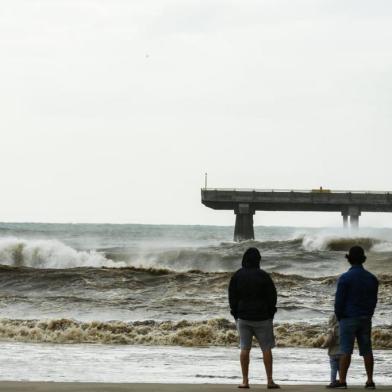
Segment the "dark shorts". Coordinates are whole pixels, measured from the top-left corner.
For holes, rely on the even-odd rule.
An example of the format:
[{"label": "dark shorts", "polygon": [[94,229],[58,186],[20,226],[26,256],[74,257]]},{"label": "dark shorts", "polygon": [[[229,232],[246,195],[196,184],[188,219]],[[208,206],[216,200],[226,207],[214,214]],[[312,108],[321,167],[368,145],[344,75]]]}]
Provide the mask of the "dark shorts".
[{"label": "dark shorts", "polygon": [[362,356],[367,355],[372,353],[371,334],[371,318],[367,317],[359,317],[357,318],[344,318],[339,321],[340,343],[340,351],[345,354],[352,354],[354,346],[355,338],[357,341],[360,355]]},{"label": "dark shorts", "polygon": [[238,319],[236,323],[237,327],[240,337],[240,348],[244,350],[250,350],[252,346],[252,340],[254,335],[259,343],[260,347],[263,351],[271,349],[275,346],[275,339],[273,331],[273,323],[272,319],[265,320],[261,321],[254,321]]}]

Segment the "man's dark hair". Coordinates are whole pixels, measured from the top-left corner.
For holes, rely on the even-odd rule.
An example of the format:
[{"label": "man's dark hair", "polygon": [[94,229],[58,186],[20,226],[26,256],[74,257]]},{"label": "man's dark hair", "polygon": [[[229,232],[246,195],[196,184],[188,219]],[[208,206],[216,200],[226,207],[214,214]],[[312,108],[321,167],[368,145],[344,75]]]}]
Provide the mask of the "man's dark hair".
[{"label": "man's dark hair", "polygon": [[242,265],[243,267],[254,268],[258,268],[260,265],[261,256],[259,251],[257,248],[251,247],[246,250],[243,256],[242,261]]},{"label": "man's dark hair", "polygon": [[354,246],[350,248],[349,253],[345,256],[350,263],[350,264],[354,265],[358,265],[363,264],[366,260],[366,258],[364,250],[361,246]]}]

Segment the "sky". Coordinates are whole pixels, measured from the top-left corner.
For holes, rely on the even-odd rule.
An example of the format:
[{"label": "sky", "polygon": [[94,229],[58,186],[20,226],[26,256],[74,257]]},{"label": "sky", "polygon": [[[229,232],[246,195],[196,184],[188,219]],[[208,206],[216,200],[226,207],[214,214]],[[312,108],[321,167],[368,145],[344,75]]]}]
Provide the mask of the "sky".
[{"label": "sky", "polygon": [[[0,0],[0,221],[148,223],[233,225],[234,212],[213,211],[200,203],[200,189],[204,184],[204,173],[208,172],[208,187],[287,189],[310,189],[322,186],[329,189],[368,190],[392,190],[392,153],[392,2],[388,0],[148,0]],[[341,226],[341,215],[334,213],[257,212],[254,223],[261,225]],[[371,226],[392,226],[392,214],[362,214],[359,224]]]}]

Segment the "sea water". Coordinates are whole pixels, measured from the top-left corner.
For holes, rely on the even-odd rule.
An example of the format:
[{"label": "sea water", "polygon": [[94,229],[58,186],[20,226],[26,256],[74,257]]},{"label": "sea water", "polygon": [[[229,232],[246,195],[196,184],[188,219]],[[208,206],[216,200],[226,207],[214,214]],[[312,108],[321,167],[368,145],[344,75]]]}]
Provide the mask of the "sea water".
[{"label": "sea water", "polygon": [[[377,275],[380,281],[379,303],[374,319],[374,343],[376,350],[376,380],[380,383],[392,383],[390,372],[392,340],[392,229],[365,229],[352,233],[338,229],[321,229],[274,227],[255,227],[256,240],[239,243],[232,242],[233,227],[150,225],[19,224],[4,223],[0,225],[0,356],[1,379],[20,380],[139,382],[237,382],[240,373],[238,359],[238,337],[227,304],[227,287],[231,274],[240,267],[242,254],[250,246],[258,247],[262,255],[261,267],[271,274],[278,291],[278,310],[275,320],[275,332],[278,346],[275,350],[275,375],[278,382],[327,382],[329,373],[327,352],[321,349],[327,320],[332,311],[337,277],[349,267],[343,255],[352,244],[361,244],[369,254],[365,266]],[[251,378],[259,383],[265,381],[259,350],[255,347],[252,353]],[[359,357],[354,357],[350,382],[363,383],[363,367]]]}]

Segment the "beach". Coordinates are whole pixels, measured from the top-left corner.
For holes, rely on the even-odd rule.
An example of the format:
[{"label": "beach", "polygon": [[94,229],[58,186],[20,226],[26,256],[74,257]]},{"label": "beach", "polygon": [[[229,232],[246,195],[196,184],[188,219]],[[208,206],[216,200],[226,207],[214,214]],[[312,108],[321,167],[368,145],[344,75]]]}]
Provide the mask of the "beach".
[{"label": "beach", "polygon": [[[16,382],[0,382],[0,390],[7,392],[66,392],[123,392],[127,391],[154,392],[214,392],[237,390],[236,385],[216,384],[218,385],[202,384],[151,384],[147,383],[141,384],[124,384],[70,383]],[[283,389],[292,392],[299,392],[303,391],[310,392],[318,392],[325,391],[325,385],[285,385]],[[257,390],[266,390],[266,385],[252,385],[250,389]],[[392,386],[381,386],[376,388],[385,391],[392,391]],[[355,386],[348,389],[363,390],[363,386]]]}]

